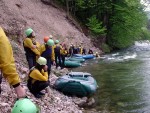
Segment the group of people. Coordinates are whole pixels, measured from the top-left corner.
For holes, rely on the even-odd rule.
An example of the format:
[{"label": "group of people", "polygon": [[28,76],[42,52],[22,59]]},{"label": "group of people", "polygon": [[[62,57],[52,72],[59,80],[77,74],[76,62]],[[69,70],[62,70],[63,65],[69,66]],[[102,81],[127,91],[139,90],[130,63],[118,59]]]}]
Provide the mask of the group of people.
[{"label": "group of people", "polygon": [[[50,38],[52,37],[44,37],[44,42],[41,46],[35,39],[35,32],[30,28],[25,31],[26,37],[23,42],[23,46],[24,48],[27,61],[28,62],[30,71],[28,77],[27,86],[31,93],[37,98],[41,98],[44,94],[45,93],[41,92],[42,90],[47,88],[48,86],[49,88],[49,77],[51,69],[51,66],[52,64],[58,66],[57,58],[61,56],[63,57],[60,59],[65,59],[63,56],[66,54],[65,47],[58,44],[59,42],[57,39],[55,42]],[[18,99],[26,97],[26,92],[24,88],[22,87],[20,77],[18,73],[17,72],[15,62],[13,55],[13,51],[10,43],[3,29],[0,26],[0,53],[1,51],[0,58],[0,68],[1,72],[0,77],[2,80],[2,76],[5,78],[14,89]],[[65,61],[62,61],[61,65],[62,69],[64,65],[63,62]],[[1,93],[1,88],[0,91]]]},{"label": "group of people", "polygon": [[[35,36],[35,32],[30,28],[25,31],[26,37],[23,42],[23,44],[27,61],[28,61],[29,69],[30,69],[29,78],[27,84],[28,87],[30,91],[35,97],[39,98],[43,96],[44,94],[40,91],[42,90],[49,86],[49,78],[51,71],[51,65],[56,65],[56,68],[61,67],[61,69],[63,69],[65,65],[65,57],[67,56],[71,56],[74,54],[86,54],[86,49],[82,47],[83,42],[78,46],[74,46],[72,43],[68,50],[67,46],[66,48],[66,44],[60,44],[59,40],[53,40],[51,35],[49,36],[45,36],[43,39],[43,44],[38,43],[36,40]],[[90,49],[88,53],[89,54],[93,54],[92,50]]]},{"label": "group of people", "polygon": [[[45,36],[43,39],[43,44],[41,44],[37,42],[35,36],[35,32],[30,28],[25,31],[26,38],[23,41],[23,46],[25,51],[25,55],[28,63],[30,72],[29,73],[28,77],[27,86],[30,92],[37,98],[41,98],[46,93],[40,92],[48,87],[49,87],[49,78],[51,71],[51,65],[55,65],[57,69],[60,66],[62,70],[64,67],[65,57],[67,56],[71,56],[74,54],[86,54],[86,49],[82,47],[82,43],[77,47],[76,47],[72,44],[68,49],[65,44],[60,44],[59,40],[53,40],[51,35],[49,36]],[[0,58],[0,68],[2,73],[4,77],[8,80],[9,84],[13,86],[17,95],[17,98],[22,98],[26,96],[26,93],[24,89],[21,85],[20,77],[19,76],[16,70],[15,62],[11,45],[9,41],[2,28],[0,26],[0,53],[1,51]],[[92,54],[94,53],[90,53],[88,54]]]},{"label": "group of people", "polygon": [[92,54],[96,56],[94,57],[99,57],[99,56],[98,52],[95,52],[95,54],[91,48],[87,51],[89,52],[87,52],[85,47],[83,47],[83,44],[82,41],[80,45],[73,45],[73,43],[71,44],[68,50],[68,52],[67,56],[73,56],[73,54],[83,54],[81,55]]},{"label": "group of people", "polygon": [[37,98],[39,98],[43,96],[44,94],[40,91],[42,90],[49,86],[49,78],[51,71],[51,65],[56,65],[56,68],[61,67],[62,70],[64,68],[65,56],[67,55],[67,51],[65,45],[61,45],[59,44],[59,40],[55,40],[55,42],[52,38],[52,36],[45,36],[43,39],[43,44],[38,43],[36,40],[35,36],[35,32],[30,28],[25,31],[26,37],[23,42],[23,46],[25,51],[26,58],[29,66],[30,71],[29,74],[29,78],[27,82],[27,86],[32,94]]}]

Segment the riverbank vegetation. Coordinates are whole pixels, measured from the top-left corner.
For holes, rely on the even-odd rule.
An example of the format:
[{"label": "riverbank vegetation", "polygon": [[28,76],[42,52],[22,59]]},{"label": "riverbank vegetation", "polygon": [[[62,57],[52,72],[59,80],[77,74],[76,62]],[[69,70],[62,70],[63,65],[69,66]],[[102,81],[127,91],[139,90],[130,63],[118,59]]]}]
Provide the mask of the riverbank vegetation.
[{"label": "riverbank vegetation", "polygon": [[[83,32],[87,35],[92,35],[94,36],[94,40],[98,41],[99,39],[99,44],[97,45],[105,51],[106,49],[108,52],[108,48],[111,50],[125,48],[131,45],[137,40],[146,39],[150,39],[150,34],[149,34],[146,26],[148,21],[146,14],[144,11],[144,7],[140,2],[140,0],[111,0],[60,0],[56,0],[59,2],[66,7],[66,8],[70,15],[73,15],[81,24],[81,26],[84,26]],[[104,47],[104,49],[102,45],[106,45]]]}]

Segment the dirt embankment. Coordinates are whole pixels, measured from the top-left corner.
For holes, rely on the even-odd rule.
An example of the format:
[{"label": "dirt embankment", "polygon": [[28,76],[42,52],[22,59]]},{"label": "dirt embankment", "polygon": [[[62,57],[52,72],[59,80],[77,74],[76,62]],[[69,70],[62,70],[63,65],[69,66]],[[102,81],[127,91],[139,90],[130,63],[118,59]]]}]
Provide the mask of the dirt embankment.
[{"label": "dirt embankment", "polygon": [[75,44],[79,44],[83,41],[83,45],[87,50],[87,52],[90,47],[91,48],[95,51],[101,51],[94,47],[90,39],[85,36],[79,29],[68,20],[66,15],[67,15],[65,11],[57,7],[54,7],[54,5],[46,4],[42,1],[46,1],[48,2],[51,0],[1,0],[0,5],[0,26],[2,26],[10,39],[10,36],[12,41],[13,39],[13,42],[18,42],[17,44],[13,43],[13,48],[15,52],[15,58],[17,62],[21,63],[26,61],[22,44],[23,39],[25,38],[25,34],[24,31],[28,28],[30,27],[35,31],[37,40],[41,43],[43,43],[43,37],[45,36],[49,36],[50,34],[54,36],[54,39],[59,39],[61,43],[66,43],[68,47],[71,43]]},{"label": "dirt embankment", "polygon": [[25,29],[29,28],[30,26],[36,32],[37,40],[41,43],[44,41],[42,40],[44,36],[49,36],[51,33],[54,37],[54,39],[58,39],[63,42],[67,43],[68,45],[72,43],[77,44],[81,42],[83,42],[85,47],[88,49],[88,48],[92,48],[96,50],[96,48],[94,48],[89,38],[88,38],[73,25],[70,23],[66,17],[66,12],[55,7],[52,6],[54,5],[47,5],[42,2],[40,1],[42,0],[1,0],[0,7],[0,25],[4,28],[7,33],[7,34],[14,35],[18,36],[19,39],[16,39],[20,42],[22,42],[22,40],[25,36],[24,33]]}]

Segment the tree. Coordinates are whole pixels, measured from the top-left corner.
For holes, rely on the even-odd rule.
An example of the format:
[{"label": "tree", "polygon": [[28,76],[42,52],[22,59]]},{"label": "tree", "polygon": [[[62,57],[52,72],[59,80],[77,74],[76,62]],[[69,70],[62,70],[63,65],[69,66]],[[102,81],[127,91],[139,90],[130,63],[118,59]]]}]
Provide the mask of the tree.
[{"label": "tree", "polygon": [[102,22],[98,22],[100,21],[96,18],[96,15],[94,15],[90,18],[88,18],[88,21],[90,21],[86,24],[94,35],[106,34],[105,33],[106,28],[102,26]]},{"label": "tree", "polygon": [[119,3],[118,1],[116,4],[112,4],[114,5],[114,12],[110,20],[111,22],[111,28],[109,32],[108,33],[108,40],[107,40],[109,45],[114,48],[122,48],[130,46],[134,41],[140,39],[141,29],[142,27],[146,25],[146,16],[144,12],[143,11],[142,5],[141,5],[139,0],[134,0],[130,1],[128,0],[124,0],[124,3],[123,1]]},{"label": "tree", "polygon": [[[138,40],[142,38],[141,35],[142,32],[141,28],[146,26],[147,21],[146,14],[145,14],[143,9],[144,9],[143,5],[140,2],[140,0],[75,0],[76,8],[75,15],[77,19],[81,21],[83,25],[87,26],[96,37],[101,38],[101,34],[105,34],[106,36],[106,44],[115,49],[116,48],[118,49],[127,47],[131,45],[135,40]],[[144,0],[146,1],[148,0]]]}]

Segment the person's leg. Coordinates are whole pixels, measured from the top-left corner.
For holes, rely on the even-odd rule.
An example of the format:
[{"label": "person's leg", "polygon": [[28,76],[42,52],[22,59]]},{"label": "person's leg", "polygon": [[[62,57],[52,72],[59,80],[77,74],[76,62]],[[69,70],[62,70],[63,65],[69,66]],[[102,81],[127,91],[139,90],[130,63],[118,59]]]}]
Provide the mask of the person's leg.
[{"label": "person's leg", "polygon": [[33,66],[37,65],[36,64],[36,56],[34,56],[33,59]]},{"label": "person's leg", "polygon": [[61,68],[61,57],[59,53],[58,58],[59,64],[58,64]]},{"label": "person's leg", "polygon": [[27,86],[29,90],[32,94],[34,93],[32,89],[32,80],[30,79],[28,79],[27,84]]},{"label": "person's leg", "polygon": [[65,65],[64,66],[65,62],[65,55],[61,55],[62,61],[61,69],[63,69]]},{"label": "person's leg", "polygon": [[38,98],[39,97],[40,99],[41,95],[42,94],[43,95],[41,92],[43,90],[47,87],[49,86],[49,82],[47,81],[37,81],[33,84],[32,89],[33,95]]},{"label": "person's leg", "polygon": [[30,70],[33,66],[35,66],[34,63],[34,58],[32,57],[27,57],[28,65]]},{"label": "person's leg", "polygon": [[47,62],[48,70],[48,80],[51,72],[51,59],[49,58],[47,58]]},{"label": "person's leg", "polygon": [[57,59],[58,57],[56,53],[55,56],[56,67],[57,69],[58,65]]}]

